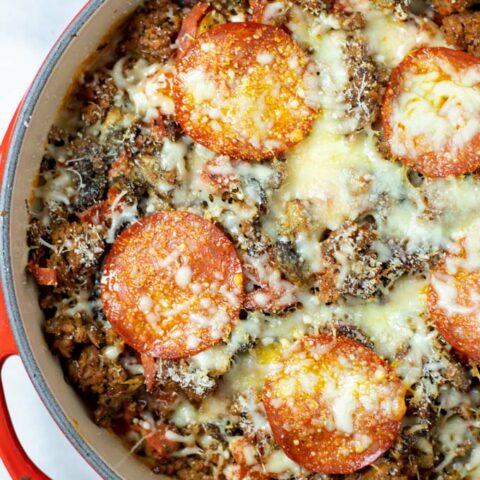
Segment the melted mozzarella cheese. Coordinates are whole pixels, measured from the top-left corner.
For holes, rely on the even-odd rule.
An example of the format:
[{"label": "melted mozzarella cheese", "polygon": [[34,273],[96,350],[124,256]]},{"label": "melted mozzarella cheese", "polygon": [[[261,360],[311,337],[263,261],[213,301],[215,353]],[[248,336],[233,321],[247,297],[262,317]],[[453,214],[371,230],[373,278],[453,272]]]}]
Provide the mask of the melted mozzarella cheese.
[{"label": "melted mozzarella cheese", "polygon": [[121,203],[122,198],[128,193],[125,191],[121,191],[115,198],[110,208],[110,213],[111,221],[106,238],[106,243],[114,243],[118,228],[125,224],[132,224],[138,217],[138,211],[136,202],[132,205]]},{"label": "melted mozzarella cheese", "polygon": [[397,66],[410,51],[423,45],[434,46],[447,46],[438,26],[424,19],[419,19],[407,22],[396,20],[390,15],[386,15],[374,10],[370,9],[363,12],[366,16],[367,24],[364,31],[367,38],[369,49],[374,58],[377,62],[385,64],[389,69]]},{"label": "melted mozzarella cheese", "polygon": [[318,75],[318,101],[328,117],[334,121],[335,133],[349,133],[355,131],[357,127],[357,120],[355,116],[347,113],[348,109],[345,98],[345,92],[348,88],[350,81],[350,73],[346,61],[347,51],[349,47],[346,32],[342,31],[334,15],[321,14],[313,19],[308,14],[297,7],[293,7],[290,12],[290,20],[289,25],[294,37],[299,43],[303,44],[312,51],[312,57],[317,67]]},{"label": "melted mozzarella cheese", "polygon": [[58,203],[66,205],[70,205],[71,200],[77,192],[74,186],[74,175],[75,171],[72,169],[63,168],[58,170],[54,176],[49,171],[44,176],[45,184],[37,188],[35,192],[36,198],[44,201],[48,203]]},{"label": "melted mozzarella cheese", "polygon": [[375,301],[351,307],[348,312],[351,316],[353,323],[359,326],[368,336],[374,342],[377,352],[392,359],[404,347],[408,345],[418,329],[421,335],[426,335],[425,323],[421,316],[425,314],[426,306],[426,300],[424,290],[426,283],[423,279],[409,279],[400,280],[389,296],[383,301]]},{"label": "melted mozzarella cheese", "polygon": [[468,461],[464,467],[466,471],[465,478],[468,480],[474,480],[480,477],[480,446],[476,445],[473,449],[468,460]]},{"label": "melted mozzarella cheese", "polygon": [[274,450],[267,458],[265,464],[265,468],[266,472],[274,474],[280,474],[286,472],[292,474],[298,474],[302,473],[302,469],[294,462],[289,458],[280,450]]},{"label": "melted mozzarella cheese", "polygon": [[196,408],[192,404],[186,400],[184,400],[177,405],[170,419],[177,427],[183,427],[194,424],[198,422],[198,412]]},{"label": "melted mozzarella cheese", "polygon": [[427,73],[406,73],[404,78],[403,91],[394,102],[391,119],[393,131],[392,142],[392,151],[395,155],[415,158],[423,151],[441,151],[447,146],[453,155],[474,137],[480,133],[480,66],[474,66],[467,69],[456,69],[445,60],[431,60],[432,66]]},{"label": "melted mozzarella cheese", "polygon": [[173,142],[168,139],[166,139],[163,144],[160,159],[160,164],[162,168],[168,171],[176,171],[178,176],[180,179],[184,178],[186,172],[185,169],[185,157],[187,152],[188,146],[184,141]]},{"label": "melted mozzarella cheese", "polygon": [[470,437],[468,429],[468,423],[459,416],[453,415],[452,417],[448,418],[438,431],[438,438],[445,456],[443,460],[436,466],[436,471],[442,471],[447,466],[449,466],[456,457],[462,455],[462,453],[460,449],[464,443],[470,440]]},{"label": "melted mozzarella cheese", "polygon": [[147,121],[157,117],[158,115],[157,107],[162,114],[169,115],[174,114],[174,101],[168,96],[169,86],[169,81],[168,76],[173,72],[173,67],[169,65],[149,64],[143,59],[138,60],[131,69],[125,70],[126,58],[121,58],[114,66],[112,73],[112,77],[117,87],[121,90],[126,91],[136,113]]},{"label": "melted mozzarella cheese", "polygon": [[355,218],[369,205],[368,188],[370,177],[371,165],[364,148],[363,137],[347,138],[331,130],[332,124],[330,120],[320,119],[314,126],[309,136],[296,147],[287,153],[287,163],[286,176],[284,184],[278,193],[277,200],[281,206],[289,199],[302,199],[312,201],[318,214],[318,221],[322,222],[324,226],[332,230],[339,227],[345,220]]}]

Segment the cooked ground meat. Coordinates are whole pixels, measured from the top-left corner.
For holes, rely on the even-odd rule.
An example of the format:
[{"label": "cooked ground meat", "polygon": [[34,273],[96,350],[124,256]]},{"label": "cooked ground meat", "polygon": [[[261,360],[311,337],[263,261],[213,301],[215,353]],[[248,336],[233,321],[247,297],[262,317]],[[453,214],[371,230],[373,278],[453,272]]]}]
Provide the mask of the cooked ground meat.
[{"label": "cooked ground meat", "polygon": [[369,224],[361,225],[347,221],[342,227],[335,231],[322,243],[321,252],[324,263],[323,271],[319,276],[317,285],[320,297],[327,302],[333,302],[342,295],[347,294],[364,298],[368,298],[375,294],[378,287],[382,265],[378,259],[372,245],[377,237]]},{"label": "cooked ground meat", "polygon": [[[121,132],[120,140],[124,142],[124,147],[127,152],[133,156],[148,155],[152,156],[159,155],[165,139],[165,137],[160,138],[156,135],[152,134],[152,125],[147,125],[142,122],[134,122],[125,132]],[[172,135],[176,135],[173,132],[174,126],[172,123]]]},{"label": "cooked ground meat", "polygon": [[139,157],[134,163],[136,172],[141,179],[151,187],[155,187],[162,179],[173,185],[175,184],[176,178],[174,171],[172,175],[168,175],[167,172],[161,170],[160,164],[156,157],[144,155]]},{"label": "cooked ground meat", "polygon": [[223,15],[227,18],[238,15],[246,13],[250,3],[246,0],[210,0],[209,2],[214,9]]},{"label": "cooked ground meat", "polygon": [[291,242],[278,241],[272,248],[272,255],[276,263],[279,267],[286,279],[295,284],[302,285],[309,276],[308,269],[303,259],[299,255]]},{"label": "cooked ground meat", "polygon": [[106,198],[109,203],[115,202],[115,198],[120,194],[122,204],[134,205],[138,203],[138,198],[142,196],[150,185],[159,179],[158,174],[159,169],[158,162],[154,157],[146,156],[141,156],[135,157],[129,153],[121,152],[109,170],[109,187]]},{"label": "cooked ground meat", "polygon": [[399,475],[395,473],[398,469],[398,467],[384,460],[380,460],[382,461],[377,462],[372,466],[367,468],[365,472],[361,473],[354,474],[346,476],[345,480],[408,480],[409,477],[405,475]]},{"label": "cooked ground meat", "polygon": [[174,361],[158,360],[157,380],[160,386],[167,388],[171,388],[178,389],[186,394],[191,400],[198,400],[206,396],[213,391],[216,386],[216,380],[210,376],[208,372],[201,369],[189,362],[184,360]]},{"label": "cooked ground meat", "polygon": [[335,17],[339,23],[342,29],[349,32],[352,32],[356,30],[364,28],[366,24],[366,20],[364,16],[361,12],[336,12]]},{"label": "cooked ground meat", "polygon": [[376,147],[380,155],[384,158],[393,161],[393,158],[390,147],[384,133],[383,128],[381,128],[377,125],[375,125],[376,141]]},{"label": "cooked ground meat", "polygon": [[[61,147],[61,146],[65,145],[66,137],[64,130],[57,126],[53,125],[49,131],[47,139],[48,143],[57,147]],[[53,157],[49,156],[50,159],[54,161]],[[54,168],[54,165],[51,165],[50,168]],[[42,173],[42,167],[39,172]]]},{"label": "cooked ground meat", "polygon": [[133,17],[127,28],[127,38],[120,48],[134,56],[144,58],[151,63],[160,62],[164,62],[170,58],[174,52],[172,45],[176,38],[180,29],[181,23],[180,9],[178,5],[168,0],[154,0],[147,3],[143,10]]},{"label": "cooked ground meat", "polygon": [[42,222],[38,219],[32,219],[27,230],[27,242],[30,249],[30,261],[36,264],[40,265],[44,258],[47,250],[45,242],[50,243],[50,229]]},{"label": "cooked ground meat", "polygon": [[456,14],[443,18],[442,23],[442,29],[448,42],[456,46],[460,49],[464,50],[472,54],[480,57],[480,12],[468,12],[464,13]]},{"label": "cooked ground meat", "polygon": [[284,212],[285,215],[279,226],[282,234],[290,240],[293,241],[299,233],[306,233],[312,228],[312,217],[309,211],[309,205],[308,201],[297,199],[289,200],[285,203]]},{"label": "cooked ground meat", "polygon": [[463,12],[468,9],[472,6],[478,3],[478,0],[432,0],[432,3],[437,13],[441,16],[446,16],[455,13],[459,12]]},{"label": "cooked ground meat", "polygon": [[55,226],[51,233],[51,241],[54,247],[54,250],[47,262],[47,266],[56,270],[59,287],[66,288],[91,285],[93,281],[93,275],[95,274],[98,262],[104,251],[104,241],[101,234],[101,227],[96,226],[85,223],[72,222],[72,223],[65,222]]},{"label": "cooked ground meat", "polygon": [[389,238],[385,243],[391,254],[389,260],[383,266],[382,275],[383,284],[387,289],[391,287],[395,281],[405,274],[415,274],[426,270],[436,262],[438,252],[429,250],[419,249],[414,252],[408,252],[408,247],[403,243]]},{"label": "cooked ground meat", "polygon": [[84,101],[85,105],[82,109],[82,118],[86,126],[89,126],[104,120],[108,111],[113,104],[114,97],[118,90],[111,76],[107,73],[100,72],[93,75],[86,76],[78,94],[78,98]]},{"label": "cooked ground meat", "polygon": [[143,138],[141,139],[137,136],[136,140],[137,148],[142,142],[142,145],[149,141],[154,141],[163,144],[164,139],[168,139],[173,142],[178,140],[182,134],[181,128],[172,116],[160,115],[159,116],[149,121],[150,122],[139,124],[142,128]]},{"label": "cooked ground meat", "polygon": [[373,3],[380,8],[385,8],[393,11],[394,16],[398,19],[403,20],[407,18],[410,7],[412,0],[373,0]]},{"label": "cooked ground meat", "polygon": [[240,187],[240,178],[232,166],[231,161],[228,157],[220,155],[213,158],[206,163],[202,171],[202,179],[214,193],[218,194],[227,193],[231,195],[239,191]]},{"label": "cooked ground meat", "polygon": [[453,385],[454,388],[460,391],[467,391],[471,386],[471,379],[465,366],[460,363],[453,358],[451,358],[448,366],[444,373],[445,380]]},{"label": "cooked ground meat", "polygon": [[114,362],[110,361],[101,355],[97,347],[90,345],[83,349],[77,359],[71,361],[68,365],[68,373],[72,381],[83,391],[96,394],[102,394],[107,390],[114,391],[127,380],[127,374],[118,362]]},{"label": "cooked ground meat", "polygon": [[245,289],[246,293],[243,307],[248,310],[270,312],[281,312],[293,306],[297,303],[297,287],[292,283],[282,277],[282,271],[275,263],[270,250],[260,255],[254,255],[244,254],[242,257],[243,267],[245,278]]},{"label": "cooked ground meat", "polygon": [[[398,279],[406,274],[412,275],[426,270],[437,261],[437,252],[420,249],[414,252],[409,252],[405,244],[394,239],[378,239],[374,226],[367,224],[360,225],[347,221],[342,227],[332,233],[322,244],[321,250],[324,262],[324,268],[319,276],[317,285],[320,297],[329,302],[334,301],[342,295],[350,295],[362,298],[368,298],[380,292],[389,290]],[[388,260],[382,263],[379,259],[375,247],[376,241],[382,242],[384,248],[390,251]]]},{"label": "cooked ground meat", "polygon": [[158,462],[157,466],[152,470],[156,473],[166,475],[173,475],[180,480],[210,480],[214,477],[212,469],[212,465],[207,459],[199,459],[195,457],[169,458],[162,462]]},{"label": "cooked ground meat", "polygon": [[360,33],[354,32],[348,37],[345,52],[349,75],[348,87],[344,94],[347,105],[346,116],[355,118],[356,122],[356,129],[359,130],[373,123],[378,117],[383,91],[383,82],[385,79],[383,74],[367,52],[367,46]]},{"label": "cooked ground meat", "polygon": [[296,4],[314,15],[318,15],[323,12],[328,11],[333,7],[334,1],[332,0],[293,0]]},{"label": "cooked ground meat", "polygon": [[[357,327],[346,323],[339,322],[333,326],[337,335],[349,338],[355,340],[374,351],[374,346],[370,339]],[[325,331],[328,333],[328,330]]]},{"label": "cooked ground meat", "polygon": [[63,357],[70,358],[75,348],[78,344],[92,344],[97,347],[99,347],[104,338],[103,333],[99,327],[92,319],[89,315],[84,312],[78,312],[71,315],[60,314],[47,320],[44,326],[46,334],[52,337],[52,348],[60,353]]},{"label": "cooked ground meat", "polygon": [[106,175],[109,160],[105,157],[102,147],[93,140],[87,137],[78,137],[71,142],[66,150],[67,156],[65,163],[67,170],[72,173],[72,177],[76,187],[76,193],[73,200],[72,209],[79,213],[101,200],[105,194],[107,186],[107,180]]}]

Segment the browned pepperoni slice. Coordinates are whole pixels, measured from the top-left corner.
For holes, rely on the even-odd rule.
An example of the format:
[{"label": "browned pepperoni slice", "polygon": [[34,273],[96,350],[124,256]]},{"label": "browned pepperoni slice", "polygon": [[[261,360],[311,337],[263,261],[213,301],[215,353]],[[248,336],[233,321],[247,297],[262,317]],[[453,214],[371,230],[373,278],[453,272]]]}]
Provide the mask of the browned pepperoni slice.
[{"label": "browned pepperoni slice", "polygon": [[475,171],[480,167],[480,59],[464,52],[441,47],[425,47],[412,52],[392,71],[389,84],[386,90],[382,107],[382,121],[386,137],[393,155],[407,165],[429,177],[444,177],[450,175],[459,175]]},{"label": "browned pepperoni slice", "polygon": [[275,440],[290,458],[308,470],[326,474],[344,474],[351,473],[373,462],[393,445],[401,427],[401,421],[406,409],[404,400],[405,388],[388,363],[373,352],[354,340],[324,334],[316,336],[306,337],[296,342],[280,364],[279,369],[267,377],[263,393],[263,401]]},{"label": "browned pepperoni slice", "polygon": [[185,131],[196,141],[217,153],[245,159],[258,160],[275,156],[302,140],[309,131],[318,107],[316,97],[318,90],[316,74],[306,55],[285,31],[275,26],[246,22],[242,23],[227,23],[215,26],[195,39],[186,52],[177,62],[177,73],[174,84],[174,98],[177,118]]},{"label": "browned pepperoni slice", "polygon": [[428,303],[430,315],[440,333],[452,346],[475,362],[480,362],[480,244],[474,237],[470,236],[462,239],[453,245],[444,259],[440,262],[432,273],[428,293]]},{"label": "browned pepperoni slice", "polygon": [[191,356],[212,346],[227,338],[238,319],[240,306],[243,300],[243,281],[241,265],[234,246],[222,232],[210,222],[202,217],[183,211],[162,211],[144,218],[126,229],[119,235],[107,257],[104,268],[101,286],[101,300],[107,318],[112,326],[127,343],[140,352],[155,357],[175,359]]}]

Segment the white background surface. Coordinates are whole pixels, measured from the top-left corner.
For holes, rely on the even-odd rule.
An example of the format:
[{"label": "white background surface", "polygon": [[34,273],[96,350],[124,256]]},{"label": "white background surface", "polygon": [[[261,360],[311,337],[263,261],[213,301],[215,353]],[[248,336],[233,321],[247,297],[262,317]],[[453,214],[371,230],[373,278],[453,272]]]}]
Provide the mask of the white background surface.
[{"label": "white background surface", "polygon": [[[87,0],[0,0],[0,138],[2,138],[15,109],[51,46],[69,21]],[[2,372],[2,376],[13,421],[20,439],[30,457],[52,480],[99,480],[99,476],[92,470],[67,441],[57,427],[40,401],[30,382],[19,358],[14,357],[8,360]],[[0,480],[11,479],[0,460]]]}]

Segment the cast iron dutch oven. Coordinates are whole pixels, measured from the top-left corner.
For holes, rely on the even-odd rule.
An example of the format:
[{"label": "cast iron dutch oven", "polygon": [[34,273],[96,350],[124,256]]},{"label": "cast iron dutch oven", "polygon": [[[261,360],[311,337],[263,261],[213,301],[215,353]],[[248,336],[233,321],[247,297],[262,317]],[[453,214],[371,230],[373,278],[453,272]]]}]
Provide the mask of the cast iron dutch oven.
[{"label": "cast iron dutch oven", "polygon": [[[58,361],[48,349],[41,329],[42,313],[38,306],[34,282],[25,273],[27,255],[26,232],[28,217],[25,200],[29,197],[33,180],[38,170],[48,131],[61,104],[82,61],[95,51],[104,36],[139,4],[142,0],[91,0],[67,28],[48,56],[19,107],[0,148],[0,178],[2,182],[0,209],[1,253],[2,257],[1,274],[3,297],[0,292],[0,367],[8,356],[19,353],[35,387],[50,413],[64,433],[81,454],[104,479],[138,479],[159,478],[128,451],[118,438],[94,424],[80,398],[65,381]],[[43,480],[48,478],[32,464],[16,438],[6,407],[3,389],[0,383],[0,455],[14,480]]]}]

